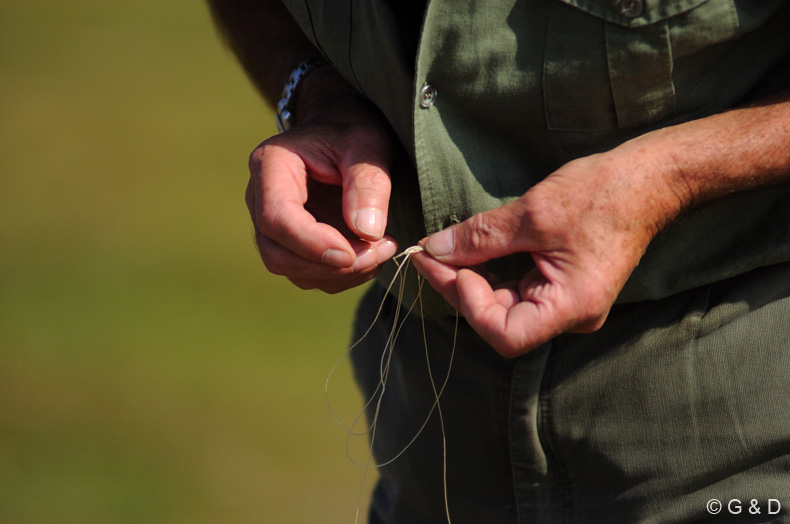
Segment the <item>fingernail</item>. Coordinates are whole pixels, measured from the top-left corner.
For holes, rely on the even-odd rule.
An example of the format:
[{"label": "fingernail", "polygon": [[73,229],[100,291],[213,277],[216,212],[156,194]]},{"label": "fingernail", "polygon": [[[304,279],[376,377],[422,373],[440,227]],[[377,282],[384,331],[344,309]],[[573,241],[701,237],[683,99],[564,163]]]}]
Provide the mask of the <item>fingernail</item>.
[{"label": "fingernail", "polygon": [[376,265],[378,256],[376,252],[372,249],[367,249],[362,253],[357,255],[356,259],[351,269],[355,272],[360,270],[367,269],[372,266]]},{"label": "fingernail", "polygon": [[385,224],[383,212],[381,210],[373,208],[364,208],[357,211],[354,218],[354,224],[359,231],[376,238],[380,237],[384,234]]},{"label": "fingernail", "polygon": [[345,268],[351,266],[352,262],[352,257],[344,251],[332,249],[328,249],[322,256],[322,262],[329,265],[340,268]]},{"label": "fingernail", "polygon": [[427,252],[433,256],[438,257],[443,257],[452,254],[455,248],[454,230],[453,228],[449,228],[428,237],[424,243],[424,247]]}]

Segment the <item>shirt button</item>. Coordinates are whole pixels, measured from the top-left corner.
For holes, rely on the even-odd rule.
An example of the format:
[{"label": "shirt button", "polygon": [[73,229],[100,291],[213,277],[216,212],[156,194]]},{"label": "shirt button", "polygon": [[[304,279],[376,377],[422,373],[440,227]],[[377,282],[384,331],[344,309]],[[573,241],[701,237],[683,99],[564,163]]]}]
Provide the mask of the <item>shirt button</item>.
[{"label": "shirt button", "polygon": [[419,97],[419,104],[421,108],[425,109],[429,108],[434,105],[436,98],[438,93],[435,87],[431,84],[425,83],[420,90]]},{"label": "shirt button", "polygon": [[627,17],[631,18],[635,18],[640,16],[644,11],[645,6],[644,4],[644,0],[621,0],[621,14]]}]

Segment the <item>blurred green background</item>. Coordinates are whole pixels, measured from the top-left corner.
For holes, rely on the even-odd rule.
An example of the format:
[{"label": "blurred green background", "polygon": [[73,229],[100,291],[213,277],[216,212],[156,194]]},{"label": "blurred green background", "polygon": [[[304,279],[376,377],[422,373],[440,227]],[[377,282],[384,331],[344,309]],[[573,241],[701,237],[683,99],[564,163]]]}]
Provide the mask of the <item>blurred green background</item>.
[{"label": "blurred green background", "polygon": [[[77,523],[234,523],[353,522],[362,470],[350,463],[344,452],[345,434],[334,424],[323,398],[324,378],[347,346],[351,316],[359,291],[333,296],[296,290],[284,279],[267,275],[255,251],[244,198],[247,153],[274,131],[272,116],[217,36],[205,5],[197,0],[110,2],[99,0],[0,0],[0,495],[0,522],[18,524]],[[353,414],[361,405],[344,364],[332,384],[339,411]]]}]

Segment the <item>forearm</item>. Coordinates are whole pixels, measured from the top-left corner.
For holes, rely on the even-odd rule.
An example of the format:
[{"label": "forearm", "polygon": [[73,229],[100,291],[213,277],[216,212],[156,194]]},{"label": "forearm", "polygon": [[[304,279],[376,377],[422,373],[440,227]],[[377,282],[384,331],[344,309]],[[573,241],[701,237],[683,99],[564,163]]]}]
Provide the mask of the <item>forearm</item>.
[{"label": "forearm", "polygon": [[[271,105],[276,106],[292,71],[300,62],[319,53],[279,0],[207,0],[217,25],[242,64],[251,79]],[[304,120],[317,113],[335,113],[334,120],[344,120],[341,116],[349,111],[349,104],[363,104],[366,112],[373,111],[357,91],[343,79],[333,67],[320,67],[305,77],[297,90],[296,103],[292,110],[294,124]]]},{"label": "forearm", "polygon": [[635,153],[634,148],[639,148],[636,158],[640,158],[649,166],[656,167],[653,171],[661,173],[655,198],[648,204],[655,206],[657,225],[659,229],[679,214],[731,194],[790,181],[790,90],[756,104],[649,133],[620,147],[624,153]]},{"label": "forearm", "polygon": [[217,25],[249,76],[267,100],[273,105],[278,101],[291,72],[301,61],[319,52],[304,34],[279,0],[207,0],[212,14]]}]

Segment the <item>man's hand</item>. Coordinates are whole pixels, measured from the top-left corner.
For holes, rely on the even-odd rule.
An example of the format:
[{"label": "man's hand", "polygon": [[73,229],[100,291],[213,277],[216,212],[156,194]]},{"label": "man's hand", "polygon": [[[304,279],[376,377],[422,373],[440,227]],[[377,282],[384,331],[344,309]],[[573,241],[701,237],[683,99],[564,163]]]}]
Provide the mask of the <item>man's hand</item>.
[{"label": "man's hand", "polygon": [[[250,156],[250,181],[245,196],[255,229],[255,236],[264,265],[274,273],[286,276],[300,287],[336,292],[361,284],[373,276],[381,263],[393,256],[397,248],[392,240],[384,235],[390,191],[388,168],[391,155],[392,139],[377,110],[357,92],[331,67],[322,67],[304,77],[297,90],[293,113],[295,125],[289,132],[265,140]],[[208,0],[215,21],[252,80],[272,106],[276,106],[284,86],[296,64],[318,52],[279,0]]]},{"label": "man's hand", "polygon": [[[246,201],[255,229],[255,236],[263,262],[269,271],[287,277],[300,288],[336,293],[361,284],[373,277],[381,264],[393,256],[397,249],[395,242],[384,234],[391,186],[387,167],[392,155],[391,135],[377,117],[374,109],[348,88],[341,87],[330,68],[324,68],[309,74],[299,98],[297,125],[286,133],[272,137],[257,147],[250,156],[250,179],[246,193]],[[322,95],[321,102],[312,103],[311,84]]]},{"label": "man's hand", "polygon": [[[580,159],[565,165],[511,204],[480,214],[427,238],[422,244],[426,252],[413,258],[419,270],[446,299],[464,315],[469,324],[503,356],[517,356],[564,332],[592,332],[602,325],[613,303],[658,229],[680,210],[680,200],[667,186],[657,183],[654,166],[637,164],[639,156],[613,152]],[[517,252],[529,252],[537,266],[518,282],[491,284],[484,273],[465,268]]]},{"label": "man's hand", "polygon": [[[471,326],[504,356],[519,356],[563,332],[589,332],[598,329],[655,234],[685,210],[737,192],[790,181],[790,91],[781,92],[750,106],[647,133],[608,152],[569,162],[513,203],[472,217],[463,223],[428,237],[423,243],[426,252],[412,258],[420,271],[443,296],[466,317]],[[529,252],[537,267],[517,283],[491,285],[485,276],[464,268],[517,252]]]}]

